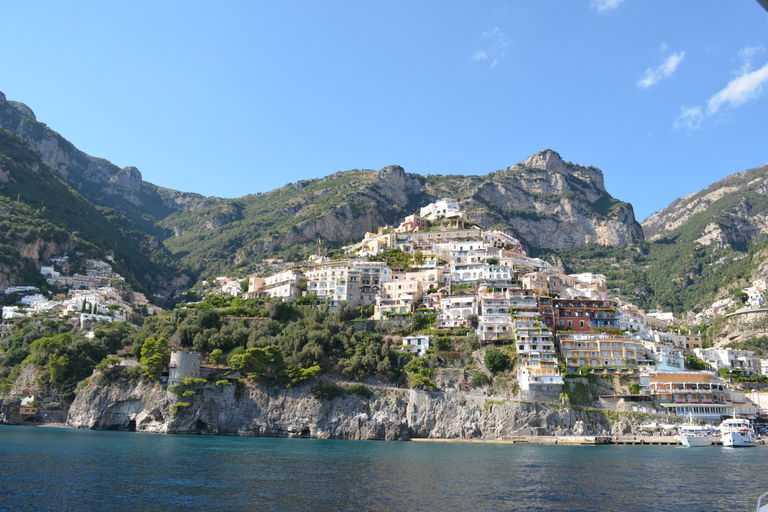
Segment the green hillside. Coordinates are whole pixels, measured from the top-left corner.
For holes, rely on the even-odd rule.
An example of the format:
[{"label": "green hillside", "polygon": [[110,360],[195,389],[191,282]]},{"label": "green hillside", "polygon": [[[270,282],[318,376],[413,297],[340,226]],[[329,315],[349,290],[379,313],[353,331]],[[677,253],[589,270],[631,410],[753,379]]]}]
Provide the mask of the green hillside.
[{"label": "green hillside", "polygon": [[164,251],[158,240],[141,231],[131,221],[110,208],[95,206],[60,179],[59,175],[30,151],[24,141],[7,130],[0,129],[0,209],[4,210],[0,222],[0,250],[13,275],[16,284],[39,284],[39,274],[33,278],[29,270],[37,268],[29,258],[22,258],[22,252],[32,246],[39,247],[37,257],[41,259],[46,252],[60,255],[70,251],[81,251],[85,257],[103,258],[107,251],[114,251],[115,271],[123,275],[136,290],[157,293],[162,290],[159,285],[178,274],[182,267]]},{"label": "green hillside", "polygon": [[[658,308],[679,312],[697,309],[712,302],[716,295],[736,286],[744,286],[756,270],[766,259],[765,250],[768,246],[766,234],[757,227],[768,213],[768,197],[748,185],[756,179],[768,177],[768,168],[747,173],[741,173],[725,178],[696,195],[700,197],[728,187],[727,192],[708,206],[705,210],[695,214],[674,230],[663,233],[661,238],[623,247],[585,246],[555,251],[539,252],[542,257],[554,261],[558,258],[562,260],[568,272],[593,272],[605,274],[610,288],[619,288],[623,297],[649,309]],[[700,241],[708,229],[718,228],[727,243],[712,242],[708,246]]]}]

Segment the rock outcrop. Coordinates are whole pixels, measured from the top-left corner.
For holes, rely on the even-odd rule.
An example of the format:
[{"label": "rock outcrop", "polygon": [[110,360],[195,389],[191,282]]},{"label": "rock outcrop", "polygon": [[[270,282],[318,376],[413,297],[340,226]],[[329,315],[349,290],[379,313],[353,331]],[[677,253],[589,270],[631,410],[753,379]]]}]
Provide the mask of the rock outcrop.
[{"label": "rock outcrop", "polygon": [[641,224],[648,240],[657,240],[684,226],[695,217],[705,217],[704,228],[694,234],[699,237],[697,242],[704,246],[712,245],[723,247],[743,248],[754,238],[768,236],[768,212],[765,207],[768,203],[768,165],[731,175],[700,192],[692,194],[676,200],[662,210],[652,215]]},{"label": "rock outcrop", "polygon": [[563,435],[571,432],[578,423],[591,432],[627,431],[627,424],[615,425],[603,412],[574,410],[543,403],[506,400],[490,400],[470,395],[389,388],[377,388],[370,400],[354,394],[329,400],[315,398],[310,383],[287,390],[258,385],[248,385],[244,387],[208,384],[196,389],[194,396],[183,398],[188,405],[173,412],[178,399],[164,391],[159,384],[146,381],[137,384],[119,380],[107,385],[92,384],[81,391],[69,410],[68,424],[74,428],[130,430],[163,433],[193,433],[250,436],[303,437],[372,440],[402,440],[414,438],[461,438],[494,439],[504,435]]},{"label": "rock outcrop", "polygon": [[25,104],[14,101],[8,101],[0,92],[0,126],[14,133],[26,141],[28,147],[46,163],[58,171],[66,181],[91,201],[97,204],[114,207],[139,224],[144,216],[148,214],[155,215],[165,209],[165,215],[188,208],[210,203],[209,199],[197,194],[185,193],[159,187],[144,181],[139,170],[134,167],[119,168],[107,160],[92,157],[81,151],[60,135],[37,120],[32,110]]}]

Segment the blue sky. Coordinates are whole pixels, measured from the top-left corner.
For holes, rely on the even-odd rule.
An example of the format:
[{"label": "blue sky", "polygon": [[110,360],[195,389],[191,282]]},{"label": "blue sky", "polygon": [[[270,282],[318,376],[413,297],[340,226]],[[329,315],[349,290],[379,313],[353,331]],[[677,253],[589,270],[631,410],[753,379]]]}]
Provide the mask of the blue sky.
[{"label": "blue sky", "polygon": [[505,168],[542,149],[555,149],[565,160],[602,168],[609,193],[633,204],[639,221],[680,197],[699,190],[728,175],[768,163],[768,14],[753,0],[519,0],[504,2],[384,2],[143,2],[6,2],[2,10],[0,92],[31,107],[40,119],[86,152],[124,166],[138,166],[146,180],[164,187],[224,197],[238,197],[349,169],[377,169],[393,163],[419,174],[483,174]]}]

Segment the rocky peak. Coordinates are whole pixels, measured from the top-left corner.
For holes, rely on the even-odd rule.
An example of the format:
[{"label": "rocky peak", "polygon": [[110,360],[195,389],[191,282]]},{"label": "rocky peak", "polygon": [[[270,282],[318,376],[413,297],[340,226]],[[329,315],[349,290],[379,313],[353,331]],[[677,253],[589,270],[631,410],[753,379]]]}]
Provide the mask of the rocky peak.
[{"label": "rocky peak", "polygon": [[20,102],[14,101],[8,101],[7,103],[11,106],[15,108],[22,116],[30,118],[36,120],[34,112],[25,104]]},{"label": "rocky peak", "polygon": [[408,202],[408,192],[412,187],[404,170],[400,165],[389,165],[375,172],[374,181],[379,193],[387,199],[396,204],[403,205]]},{"label": "rocky peak", "polygon": [[116,174],[109,178],[109,183],[124,188],[136,191],[140,190],[142,182],[142,176],[139,170],[136,167],[130,166],[122,169]]},{"label": "rocky peak", "polygon": [[375,172],[376,180],[381,181],[395,179],[400,179],[404,178],[405,174],[404,170],[401,166],[397,165],[389,165]]},{"label": "rocky peak", "polygon": [[561,157],[557,152],[548,149],[532,155],[520,162],[508,168],[508,170],[516,170],[528,168],[534,168],[549,171],[566,172],[566,168],[565,163]]},{"label": "rocky peak", "polygon": [[6,101],[6,97],[2,91],[0,91],[0,101]]}]

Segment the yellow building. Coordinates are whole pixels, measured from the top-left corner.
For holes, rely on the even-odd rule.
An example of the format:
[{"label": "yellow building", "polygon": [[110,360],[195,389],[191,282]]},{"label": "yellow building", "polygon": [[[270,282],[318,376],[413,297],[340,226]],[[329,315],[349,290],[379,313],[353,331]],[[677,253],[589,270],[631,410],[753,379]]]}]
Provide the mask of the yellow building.
[{"label": "yellow building", "polygon": [[645,349],[642,342],[620,338],[612,338],[601,335],[584,334],[568,338],[561,339],[560,343],[562,356],[566,359],[566,366],[570,372],[574,372],[581,366],[589,366],[597,368],[606,367],[636,367],[639,359],[645,360]]}]

